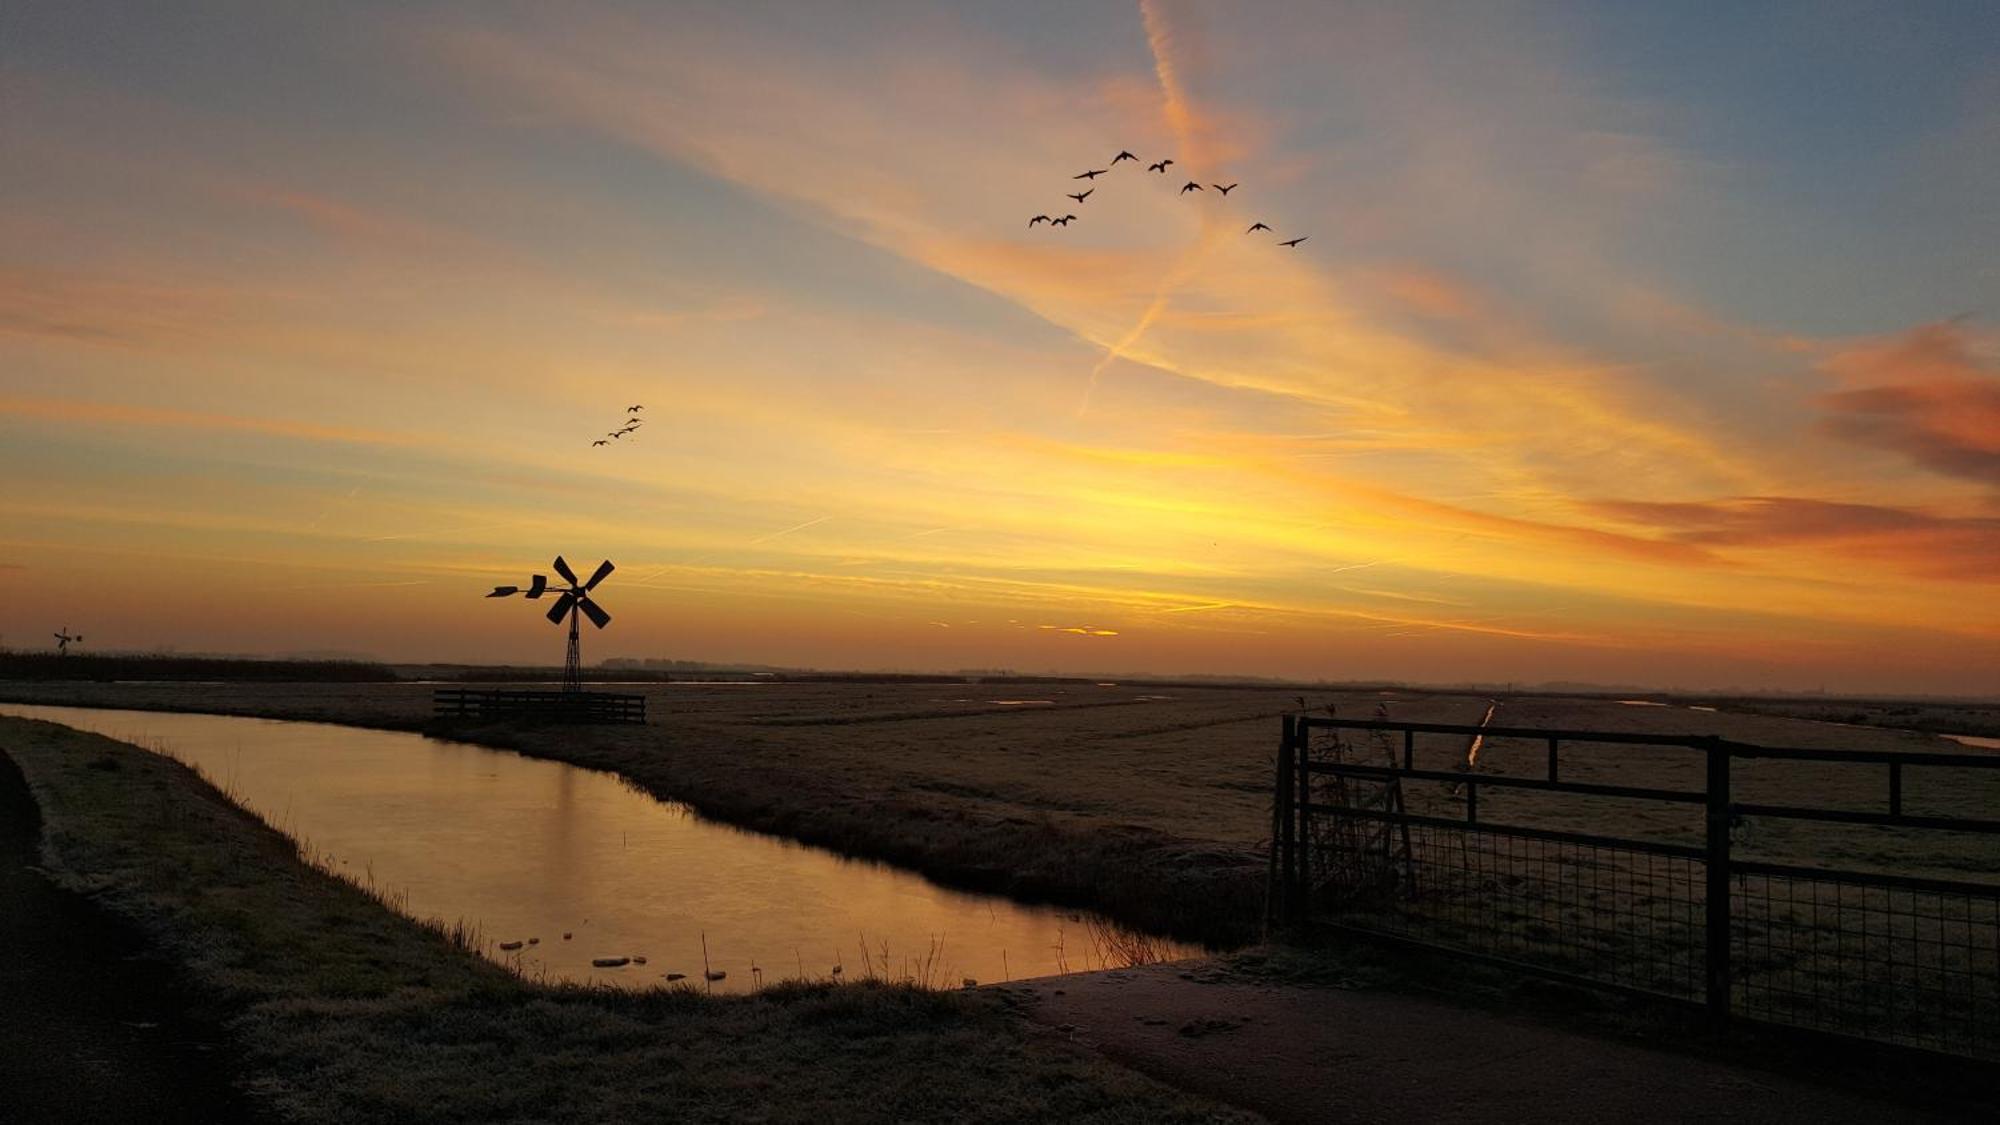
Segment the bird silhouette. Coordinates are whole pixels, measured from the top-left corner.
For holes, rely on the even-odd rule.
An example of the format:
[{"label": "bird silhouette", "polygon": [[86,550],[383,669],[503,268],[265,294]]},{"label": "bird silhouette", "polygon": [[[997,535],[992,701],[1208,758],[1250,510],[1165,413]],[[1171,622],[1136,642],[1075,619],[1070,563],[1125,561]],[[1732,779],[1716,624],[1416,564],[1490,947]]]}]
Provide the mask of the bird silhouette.
[{"label": "bird silhouette", "polygon": [[628,406],[627,413],[636,413],[644,409],[643,404]]},{"label": "bird silhouette", "polygon": [[608,444],[607,439],[598,439],[592,442],[592,446],[604,446]]},{"label": "bird silhouette", "polygon": [[1071,178],[1076,179],[1089,179],[1093,180],[1097,176],[1104,174],[1108,170],[1088,170]]},{"label": "bird silhouette", "polygon": [[1164,173],[1167,167],[1175,163],[1172,159],[1164,159],[1148,166],[1148,170],[1158,173]]},{"label": "bird silhouette", "polygon": [[1197,183],[1189,180],[1180,190],[1180,194],[1184,194],[1190,191],[1200,191],[1205,190]]},{"label": "bird silhouette", "polygon": [[1028,225],[1030,228],[1038,223],[1050,222],[1052,221],[1050,216],[1044,214],[1035,216],[1029,220]]},{"label": "bird silhouette", "polygon": [[1078,217],[1072,214],[1067,214],[1061,217],[1051,220],[1051,225],[1067,225]]},{"label": "bird silhouette", "polygon": [[1226,196],[1228,192],[1238,186],[1237,182],[1227,186],[1216,184],[1210,185],[1215,187],[1219,192]]},{"label": "bird silhouette", "polygon": [[1291,240],[1279,242],[1279,245],[1287,247],[1294,247],[1307,240],[1308,236],[1302,236]]},{"label": "bird silhouette", "polygon": [[1109,162],[1114,165],[1121,161],[1128,160],[1132,160],[1136,162],[1136,156],[1128,151],[1122,150]]},{"label": "bird silhouette", "polygon": [[1093,188],[1077,194],[1068,194],[1067,197],[1071,198],[1082,204],[1089,195],[1093,194],[1095,189]]},{"label": "bird silhouette", "polygon": [[1245,233],[1253,233],[1260,230],[1268,231],[1272,228],[1260,221],[1253,224]]}]

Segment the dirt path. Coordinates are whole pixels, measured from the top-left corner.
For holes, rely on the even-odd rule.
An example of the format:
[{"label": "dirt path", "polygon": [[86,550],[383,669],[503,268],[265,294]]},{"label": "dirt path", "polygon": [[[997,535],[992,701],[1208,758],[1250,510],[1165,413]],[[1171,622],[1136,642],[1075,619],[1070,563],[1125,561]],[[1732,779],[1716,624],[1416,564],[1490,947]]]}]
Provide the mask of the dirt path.
[{"label": "dirt path", "polygon": [[11,1123],[232,1122],[247,1118],[220,1070],[217,1030],[188,1016],[165,963],[148,955],[144,939],[82,898],[56,887],[33,868],[40,825],[36,808],[16,765],[0,752],[0,966],[0,1119]]},{"label": "dirt path", "polygon": [[1278,1122],[1666,1122],[1713,1121],[1812,1122],[1944,1120],[1795,1079],[1400,994],[1258,983],[1188,963],[1045,979],[1003,986],[1024,1014],[1153,1077],[1260,1113]]}]

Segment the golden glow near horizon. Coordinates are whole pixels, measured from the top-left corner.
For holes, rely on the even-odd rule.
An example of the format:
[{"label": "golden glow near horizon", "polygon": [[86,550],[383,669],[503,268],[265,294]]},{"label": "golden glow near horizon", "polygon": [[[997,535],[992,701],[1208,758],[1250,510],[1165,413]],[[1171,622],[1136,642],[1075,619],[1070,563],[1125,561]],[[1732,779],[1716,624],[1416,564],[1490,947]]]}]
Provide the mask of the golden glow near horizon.
[{"label": "golden glow near horizon", "polygon": [[[2000,365],[1992,182],[2000,70],[1991,47],[1898,62],[1857,54],[1767,14],[1759,42],[1794,70],[1770,75],[1728,30],[1568,21],[1560,4],[1526,18],[1278,6],[1239,27],[1166,2],[1091,11],[1057,31],[977,10],[803,7],[760,21],[721,7],[519,9],[473,21],[454,9],[124,17],[83,5],[29,17],[5,55],[0,231],[0,642],[25,646],[67,623],[102,647],[361,652],[389,659],[555,660],[561,638],[522,606],[477,597],[565,556],[619,562],[585,653],[848,667],[957,668],[1991,692],[2000,681]],[[1122,164],[1061,232],[1023,224],[1120,147],[1244,188],[1221,200]],[[1872,99],[1870,124],[1837,152],[1814,139],[1844,112],[1833,87]],[[1639,39],[1724,77],[1700,81],[1638,57]],[[635,401],[649,423],[632,441],[589,447]],[[1241,233],[1254,220],[1311,240],[1291,251]]]}]

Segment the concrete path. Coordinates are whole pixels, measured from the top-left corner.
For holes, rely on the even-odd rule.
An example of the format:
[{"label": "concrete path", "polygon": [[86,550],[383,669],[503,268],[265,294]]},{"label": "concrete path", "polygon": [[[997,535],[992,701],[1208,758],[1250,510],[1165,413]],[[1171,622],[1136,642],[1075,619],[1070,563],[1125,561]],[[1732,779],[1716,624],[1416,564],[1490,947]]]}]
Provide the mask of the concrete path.
[{"label": "concrete path", "polygon": [[1197,962],[1035,980],[1002,986],[1022,1013],[1151,1076],[1285,1122],[1669,1122],[1734,1121],[1827,1123],[1949,1120],[1791,1078],[1404,994],[1271,984],[1215,971]]}]

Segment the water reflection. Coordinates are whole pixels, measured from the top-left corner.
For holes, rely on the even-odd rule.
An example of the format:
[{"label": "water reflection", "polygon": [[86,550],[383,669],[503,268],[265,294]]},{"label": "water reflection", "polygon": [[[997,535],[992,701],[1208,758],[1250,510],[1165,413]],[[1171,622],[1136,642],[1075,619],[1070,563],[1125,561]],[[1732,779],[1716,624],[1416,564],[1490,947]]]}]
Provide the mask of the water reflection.
[{"label": "water reflection", "polygon": [[[715,991],[744,991],[777,979],[882,976],[951,986],[1197,955],[1200,949],[1142,937],[1076,913],[941,888],[911,873],[703,820],[681,805],[653,800],[607,774],[413,734],[251,718],[5,704],[0,714],[45,719],[147,745],[199,768],[269,823],[312,845],[342,873],[403,896],[409,914],[477,924],[488,955],[534,978],[640,986],[662,983],[671,972],[703,982],[703,940]],[[635,959],[617,968],[592,966],[605,957]]]}]

